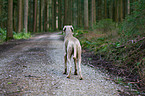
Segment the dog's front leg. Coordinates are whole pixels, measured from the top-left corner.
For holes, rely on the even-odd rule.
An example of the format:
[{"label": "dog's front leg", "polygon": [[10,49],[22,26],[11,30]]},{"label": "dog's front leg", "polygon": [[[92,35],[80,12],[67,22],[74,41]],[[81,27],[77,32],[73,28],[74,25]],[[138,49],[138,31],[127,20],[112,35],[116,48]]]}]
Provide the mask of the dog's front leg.
[{"label": "dog's front leg", "polygon": [[67,54],[65,53],[64,57],[65,67],[64,74],[67,74]]}]

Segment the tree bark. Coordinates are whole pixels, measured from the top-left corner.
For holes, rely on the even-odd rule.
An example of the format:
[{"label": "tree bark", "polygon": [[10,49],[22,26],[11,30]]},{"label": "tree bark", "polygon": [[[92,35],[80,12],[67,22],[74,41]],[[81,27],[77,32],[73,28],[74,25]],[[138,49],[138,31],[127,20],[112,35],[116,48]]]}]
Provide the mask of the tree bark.
[{"label": "tree bark", "polygon": [[49,14],[50,10],[49,12],[49,6],[50,0],[47,0],[47,25],[46,23],[47,29],[46,29],[48,32],[49,28]]},{"label": "tree bark", "polygon": [[34,9],[34,11],[33,14],[34,12],[33,17],[33,32],[36,32],[36,28],[37,18],[37,0],[33,0],[34,4],[33,8],[34,7],[33,11]]},{"label": "tree bark", "polygon": [[39,0],[37,2],[37,29],[36,27],[37,31],[38,33],[40,30],[40,24],[39,26],[40,20],[40,4]]},{"label": "tree bark", "polygon": [[64,25],[67,25],[68,23],[68,0],[64,0],[64,5],[65,3],[64,8]]},{"label": "tree bark", "polygon": [[77,21],[77,27],[82,27],[82,12],[81,8],[82,4],[81,6],[81,0],[76,1],[78,2],[77,11],[78,9],[77,16],[78,16]]},{"label": "tree bark", "polygon": [[89,28],[88,23],[89,23],[88,20],[88,0],[84,0],[84,29],[88,29]]},{"label": "tree bark", "polygon": [[93,24],[96,24],[96,4],[95,0],[92,0],[91,3],[91,27],[93,27]]},{"label": "tree bark", "polygon": [[47,32],[47,0],[44,0],[44,31]]},{"label": "tree bark", "polygon": [[56,0],[53,0],[52,3],[52,28],[54,32],[56,29]]},{"label": "tree bark", "polygon": [[26,34],[28,31],[28,0],[24,0],[24,27]]},{"label": "tree bark", "polygon": [[13,39],[13,0],[8,0],[8,14],[7,27],[7,33],[6,40]]},{"label": "tree bark", "polygon": [[21,32],[22,30],[22,0],[18,0],[18,32]]},{"label": "tree bark", "polygon": [[62,0],[58,0],[58,7],[59,5],[58,10],[58,29],[61,30],[62,28]]},{"label": "tree bark", "polygon": [[102,18],[102,9],[101,11],[102,7],[102,0],[98,0],[98,3],[97,1],[98,4],[97,3],[98,8],[97,14],[98,16],[98,20],[101,20]]},{"label": "tree bark", "polygon": [[123,19],[123,0],[120,0],[120,20],[122,23]]},{"label": "tree bark", "polygon": [[129,16],[130,12],[130,0],[128,0],[127,4],[128,6],[128,11],[127,11]]},{"label": "tree bark", "polygon": [[104,11],[105,15],[106,16],[104,16],[106,20],[107,16],[107,2],[108,1],[104,0],[104,7],[105,11],[104,9],[105,13]]},{"label": "tree bark", "polygon": [[41,32],[45,31],[44,30],[44,22],[43,24],[44,17],[43,19],[44,13],[44,0],[40,0],[41,4]]}]

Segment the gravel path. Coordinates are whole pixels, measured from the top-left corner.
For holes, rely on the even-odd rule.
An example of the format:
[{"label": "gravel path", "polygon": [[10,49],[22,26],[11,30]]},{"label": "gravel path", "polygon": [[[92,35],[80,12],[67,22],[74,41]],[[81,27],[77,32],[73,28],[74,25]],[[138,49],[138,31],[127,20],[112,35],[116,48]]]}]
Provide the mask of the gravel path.
[{"label": "gravel path", "polygon": [[0,52],[0,95],[3,96],[57,96],[118,96],[119,94],[118,90],[122,90],[122,88],[118,85],[113,82],[114,81],[109,81],[104,79],[107,75],[97,70],[86,65],[82,64],[82,72],[84,80],[79,80],[79,76],[73,75],[72,73],[71,78],[71,79],[66,78],[66,75],[63,74],[64,68],[64,64],[63,57],[64,53],[63,48],[63,43],[62,36],[57,33],[46,33],[48,34],[38,35],[34,37],[29,40],[19,41],[12,41],[5,45],[7,49],[3,52]]}]

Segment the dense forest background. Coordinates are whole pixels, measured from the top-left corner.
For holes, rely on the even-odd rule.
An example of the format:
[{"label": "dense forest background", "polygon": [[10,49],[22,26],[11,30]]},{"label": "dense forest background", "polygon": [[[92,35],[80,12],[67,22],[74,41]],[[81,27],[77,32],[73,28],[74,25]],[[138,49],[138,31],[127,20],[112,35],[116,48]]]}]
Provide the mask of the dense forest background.
[{"label": "dense forest background", "polygon": [[[42,32],[49,32],[62,30],[64,25],[73,25],[76,30],[74,36],[78,37],[81,42],[83,48],[94,52],[99,58],[97,64],[103,65],[106,69],[111,71],[120,76],[125,76],[125,81],[122,79],[117,79],[119,82],[124,81],[128,86],[135,87],[142,92],[145,90],[145,0],[0,0],[0,42],[11,39],[20,39],[21,37],[26,38],[31,36],[31,33]],[[112,64],[104,63],[103,64],[104,60],[109,60]],[[90,60],[97,57],[90,57]]]},{"label": "dense forest background", "polygon": [[[92,28],[94,24],[100,20],[110,18],[108,19],[112,19],[115,22],[122,22],[125,17],[130,14],[132,14],[133,11],[137,10],[137,1],[141,1],[139,0],[1,0],[0,3],[0,26],[2,29],[6,29],[8,30],[8,34],[11,35],[12,31],[17,32],[23,32],[21,31],[30,32],[45,32],[50,31],[61,30],[64,25],[69,24],[70,24],[77,28],[86,28],[84,29]],[[9,36],[7,37],[11,37],[13,36]]]}]

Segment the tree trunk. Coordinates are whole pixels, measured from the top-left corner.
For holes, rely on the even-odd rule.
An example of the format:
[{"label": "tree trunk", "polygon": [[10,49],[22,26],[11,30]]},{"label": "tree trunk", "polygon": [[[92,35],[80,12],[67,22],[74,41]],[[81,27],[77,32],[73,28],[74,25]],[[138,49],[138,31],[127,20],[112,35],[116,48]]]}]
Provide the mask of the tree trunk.
[{"label": "tree trunk", "polygon": [[47,0],[44,0],[44,31],[47,32]]},{"label": "tree trunk", "polygon": [[97,4],[98,2],[97,6],[98,4],[98,9],[97,14],[98,16],[98,20],[101,20],[102,18],[102,10],[101,12],[102,6],[102,0],[98,0]]},{"label": "tree trunk", "polygon": [[89,28],[88,23],[89,23],[88,20],[88,0],[84,0],[84,29],[88,29]]},{"label": "tree trunk", "polygon": [[73,26],[76,27],[77,27],[77,16],[78,18],[77,13],[77,0],[73,0],[73,9],[74,7],[73,14],[73,18],[72,16],[73,22]]},{"label": "tree trunk", "polygon": [[104,9],[105,13],[104,11],[105,15],[104,17],[106,20],[107,16],[107,0],[104,0],[104,7],[105,11]]},{"label": "tree trunk", "polygon": [[47,0],[47,25],[46,23],[47,29],[46,29],[48,32],[49,28],[49,15],[50,11],[49,10],[49,6],[50,0]]},{"label": "tree trunk", "polygon": [[127,11],[129,16],[130,12],[130,0],[128,0],[127,4],[128,6],[128,11]]},{"label": "tree trunk", "polygon": [[118,11],[118,1],[115,0],[115,15],[114,13],[115,17],[115,22],[118,22],[118,16],[119,18]]},{"label": "tree trunk", "polygon": [[26,34],[28,31],[28,0],[24,0],[24,27]]},{"label": "tree trunk", "polygon": [[113,1],[110,1],[109,8],[109,18],[112,19],[113,19]]},{"label": "tree trunk", "polygon": [[37,0],[33,0],[34,4],[33,8],[34,7],[33,11],[34,9],[34,11],[33,14],[34,12],[33,17],[33,32],[36,32],[36,28],[37,18]]},{"label": "tree trunk", "polygon": [[122,23],[123,19],[123,0],[120,0],[120,20]]},{"label": "tree trunk", "polygon": [[40,4],[39,0],[37,2],[37,21],[36,19],[37,23],[37,29],[36,27],[37,31],[37,32],[41,31],[39,29],[39,24],[40,20],[39,22],[40,14]]},{"label": "tree trunk", "polygon": [[7,33],[6,40],[13,39],[13,0],[8,0],[8,14],[7,27]]},{"label": "tree trunk", "polygon": [[40,0],[41,4],[41,8],[40,6],[41,10],[41,32],[45,31],[44,30],[44,22],[43,24],[44,20],[43,22],[44,18],[43,19],[44,14],[44,0]]},{"label": "tree trunk", "polygon": [[0,0],[0,16],[2,12],[2,2],[4,2]]},{"label": "tree trunk", "polygon": [[17,25],[18,21],[17,23],[18,18],[17,20],[18,16],[17,11],[17,7],[13,5],[13,31],[15,31],[16,33],[17,29]]},{"label": "tree trunk", "polygon": [[33,32],[33,25],[34,27],[33,20],[33,11],[34,13],[33,9],[34,11],[33,7],[34,3],[33,5],[33,0],[28,0],[29,4],[28,5],[30,10],[28,10],[28,25],[29,29],[27,29],[31,32]]},{"label": "tree trunk", "polygon": [[58,0],[58,7],[59,5],[58,10],[58,29],[61,30],[62,28],[62,0]]},{"label": "tree trunk", "polygon": [[68,23],[68,0],[64,0],[64,5],[65,3],[64,8],[64,25],[67,25]]},{"label": "tree trunk", "polygon": [[54,32],[56,29],[56,0],[53,0],[52,3],[52,28]]},{"label": "tree trunk", "polygon": [[22,0],[18,0],[18,32],[21,32],[22,30]]},{"label": "tree trunk", "polygon": [[71,26],[72,24],[72,7],[73,3],[72,5],[72,0],[69,0],[68,5],[69,5],[68,12],[69,20],[68,18],[68,22]]},{"label": "tree trunk", "polygon": [[77,11],[78,10],[77,14],[78,18],[76,19],[78,19],[77,22],[77,27],[82,27],[82,12],[81,8],[82,4],[81,6],[81,0],[76,1],[78,2],[78,4],[77,9],[78,7]]},{"label": "tree trunk", "polygon": [[93,24],[96,24],[96,4],[95,0],[92,0],[91,3],[91,27],[93,27]]}]

